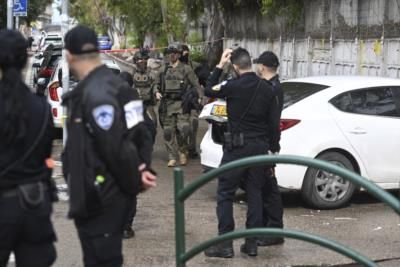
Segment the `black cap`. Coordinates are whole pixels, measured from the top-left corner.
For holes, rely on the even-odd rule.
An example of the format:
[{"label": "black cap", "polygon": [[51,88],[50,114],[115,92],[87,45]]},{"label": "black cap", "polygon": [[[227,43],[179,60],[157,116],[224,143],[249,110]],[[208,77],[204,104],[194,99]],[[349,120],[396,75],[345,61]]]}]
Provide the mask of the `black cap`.
[{"label": "black cap", "polygon": [[257,64],[261,64],[267,66],[267,67],[276,68],[280,66],[278,58],[274,53],[270,51],[265,51],[267,52],[262,53],[258,58],[253,60],[253,63]]},{"label": "black cap", "polygon": [[97,37],[95,31],[88,27],[79,25],[67,32],[64,39],[64,48],[68,50],[72,54],[78,55],[83,54],[98,52],[98,44]]}]

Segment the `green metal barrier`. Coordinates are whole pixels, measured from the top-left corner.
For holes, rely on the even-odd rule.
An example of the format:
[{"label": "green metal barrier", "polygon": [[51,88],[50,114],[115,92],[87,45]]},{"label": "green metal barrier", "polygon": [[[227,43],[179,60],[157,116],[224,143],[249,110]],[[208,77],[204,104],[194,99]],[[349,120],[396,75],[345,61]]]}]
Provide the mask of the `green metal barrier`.
[{"label": "green metal barrier", "polygon": [[297,239],[316,244],[330,249],[350,258],[359,263],[365,266],[378,266],[373,261],[353,250],[335,242],[321,237],[306,233],[284,229],[262,228],[242,230],[225,234],[204,242],[186,252],[185,243],[185,230],[184,201],[199,188],[224,173],[231,170],[249,167],[269,165],[276,163],[301,165],[323,170],[340,176],[360,186],[377,198],[386,203],[400,215],[400,201],[390,194],[373,183],[355,173],[343,168],[321,160],[297,156],[279,155],[275,156],[258,156],[246,158],[229,163],[202,175],[188,186],[184,187],[183,176],[183,171],[179,168],[175,168],[174,172],[175,186],[175,210],[176,244],[176,267],[186,267],[186,262],[209,247],[218,243],[234,239],[246,237],[252,237],[265,235],[272,236],[279,236]]}]

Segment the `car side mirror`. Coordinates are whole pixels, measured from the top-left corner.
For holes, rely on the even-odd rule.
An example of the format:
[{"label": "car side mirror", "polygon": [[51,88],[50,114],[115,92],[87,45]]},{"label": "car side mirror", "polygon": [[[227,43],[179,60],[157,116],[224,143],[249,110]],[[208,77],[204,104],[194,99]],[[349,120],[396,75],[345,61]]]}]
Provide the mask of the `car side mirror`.
[{"label": "car side mirror", "polygon": [[46,84],[46,78],[39,78],[37,82],[38,85],[43,86]]},{"label": "car side mirror", "polygon": [[40,68],[41,66],[41,64],[39,63],[35,63],[31,66],[34,68]]}]

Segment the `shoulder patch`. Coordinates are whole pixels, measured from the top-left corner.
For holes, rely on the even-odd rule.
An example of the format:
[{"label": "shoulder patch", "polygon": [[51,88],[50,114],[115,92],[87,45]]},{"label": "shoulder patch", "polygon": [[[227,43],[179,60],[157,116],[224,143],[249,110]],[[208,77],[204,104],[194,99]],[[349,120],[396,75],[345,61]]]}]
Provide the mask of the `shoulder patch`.
[{"label": "shoulder patch", "polygon": [[134,100],[124,105],[125,117],[127,125],[127,128],[130,129],[136,125],[144,120],[143,115],[143,104],[142,100]]},{"label": "shoulder patch", "polygon": [[212,90],[215,91],[220,91],[222,86],[223,86],[227,84],[227,81],[224,81],[212,87]]},{"label": "shoulder patch", "polygon": [[93,109],[92,114],[96,123],[101,129],[105,130],[109,130],[111,127],[114,121],[114,117],[115,111],[113,106],[111,105],[102,105]]}]

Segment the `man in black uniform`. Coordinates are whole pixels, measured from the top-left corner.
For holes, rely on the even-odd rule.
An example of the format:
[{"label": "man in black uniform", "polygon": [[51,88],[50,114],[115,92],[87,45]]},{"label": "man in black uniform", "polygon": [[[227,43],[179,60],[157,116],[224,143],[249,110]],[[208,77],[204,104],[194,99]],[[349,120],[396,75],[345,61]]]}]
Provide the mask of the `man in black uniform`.
[{"label": "man in black uniform", "polygon": [[[271,169],[267,176],[265,184],[262,190],[263,198],[263,227],[283,228],[283,207],[281,195],[277,182],[274,169]],[[283,107],[283,93],[277,72],[279,65],[278,57],[272,51],[266,51],[260,55],[258,59],[254,60],[257,65],[257,72],[259,76],[269,82],[272,86],[279,109],[278,118],[280,121],[281,114]],[[269,138],[271,142],[270,143],[269,154],[278,154],[280,150],[279,140],[280,142],[280,132],[271,132]],[[257,244],[260,246],[267,246],[281,244],[285,241],[282,237],[263,237],[258,239]]]},{"label": "man in black uniform", "polygon": [[[238,48],[233,51],[229,49],[225,50],[219,63],[214,70],[207,83],[204,95],[211,97],[225,98],[227,102],[228,124],[228,131],[224,136],[224,152],[221,165],[244,157],[267,154],[269,148],[268,133],[279,131],[279,121],[276,121],[278,109],[271,87],[268,83],[258,77],[252,70],[251,58],[248,52],[242,48]],[[234,230],[233,205],[233,199],[236,191],[242,182],[247,195],[248,209],[246,224],[246,228],[262,227],[262,198],[261,189],[265,182],[265,167],[254,167],[242,170],[233,171],[218,178],[217,201],[218,231],[220,235]],[[205,251],[205,255],[211,257],[221,257],[228,258],[234,255],[231,241],[211,247]],[[218,80],[223,71],[224,66],[230,59],[239,78],[217,84]],[[255,238],[247,238],[245,243],[241,247],[241,252],[253,256],[257,256],[257,246]]]},{"label": "man in black uniform", "polygon": [[97,37],[93,30],[83,26],[77,26],[66,34],[64,43],[67,51],[67,60],[71,70],[77,78],[81,81],[74,90],[66,94],[63,102],[68,108],[68,137],[63,157],[64,174],[69,186],[70,198],[70,205],[69,216],[74,219],[82,247],[85,266],[122,266],[123,262],[122,251],[122,234],[132,199],[142,187],[146,188],[155,186],[155,178],[144,164],[139,167],[139,158],[136,147],[129,138],[128,133],[143,122],[143,106],[142,101],[137,99],[128,84],[124,82],[102,63],[98,51]]}]

